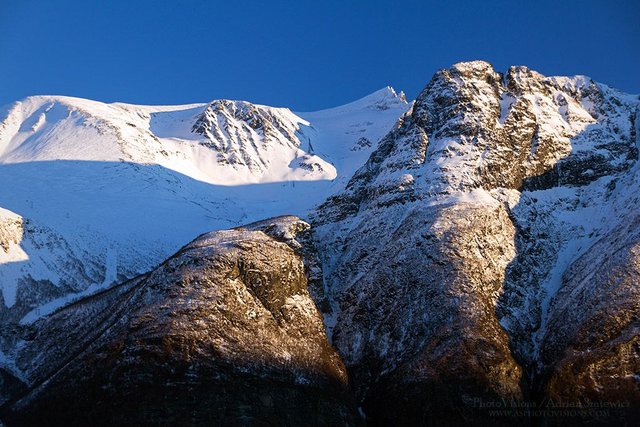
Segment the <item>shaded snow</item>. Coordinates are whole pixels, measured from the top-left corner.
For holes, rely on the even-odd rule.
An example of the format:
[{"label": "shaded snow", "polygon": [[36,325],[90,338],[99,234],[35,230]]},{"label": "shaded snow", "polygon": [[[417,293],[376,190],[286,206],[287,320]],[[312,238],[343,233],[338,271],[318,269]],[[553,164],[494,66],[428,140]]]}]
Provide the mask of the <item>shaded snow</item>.
[{"label": "shaded snow", "polygon": [[[8,107],[0,116],[0,181],[12,184],[0,186],[0,206],[12,211],[0,210],[0,218],[22,218],[29,223],[23,236],[11,243],[9,252],[0,251],[0,286],[7,308],[15,305],[18,286],[25,277],[50,281],[56,286],[69,282],[78,291],[33,308],[21,321],[28,323],[84,295],[91,294],[125,278],[147,271],[199,234],[216,229],[225,229],[272,216],[294,214],[305,217],[308,210],[334,192],[339,191],[357,168],[362,165],[377,142],[395,123],[408,107],[389,87],[344,107],[317,112],[296,114],[287,109],[255,105],[238,101],[226,101],[178,106],[140,106],[118,103],[108,104],[76,98],[43,96],[27,98]],[[203,117],[220,124],[224,135],[218,139],[193,132],[195,122]],[[362,135],[374,143],[357,153],[350,149]],[[237,158],[241,163],[233,164],[217,160]],[[64,260],[73,260],[75,270],[69,270]]]}]

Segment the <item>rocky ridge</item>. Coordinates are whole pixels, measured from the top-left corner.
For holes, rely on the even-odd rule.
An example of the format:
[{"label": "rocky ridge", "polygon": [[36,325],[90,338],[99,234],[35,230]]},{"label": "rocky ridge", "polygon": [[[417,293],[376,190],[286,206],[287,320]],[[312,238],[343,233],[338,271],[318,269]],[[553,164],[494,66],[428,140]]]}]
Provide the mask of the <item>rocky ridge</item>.
[{"label": "rocky ridge", "polygon": [[[343,193],[328,199],[312,218],[318,250],[324,260],[325,290],[333,307],[327,312],[333,341],[344,360],[371,422],[473,422],[479,416],[471,403],[485,400],[534,401],[548,397],[570,399],[624,400],[637,406],[640,393],[635,372],[640,368],[635,321],[637,276],[634,241],[621,237],[637,213],[638,140],[637,121],[640,100],[584,78],[545,77],[524,67],[511,67],[506,74],[496,73],[488,63],[477,61],[438,71],[394,130],[384,137],[366,164],[358,170]],[[604,245],[599,239],[605,239],[620,252],[615,261],[623,276],[577,274],[586,264],[607,267],[613,262],[597,248]],[[595,342],[616,351],[614,356],[591,350]],[[570,367],[582,359],[579,380],[574,380]],[[605,333],[592,329],[593,321],[607,328]],[[590,310],[571,310],[578,304],[586,304]]]},{"label": "rocky ridge", "polygon": [[294,158],[290,163],[311,173],[324,173],[335,178],[335,169],[323,159],[310,153],[302,151],[300,132],[302,126],[308,126],[308,122],[303,122],[285,108],[268,108],[241,101],[216,100],[209,104],[197,117],[192,128],[193,133],[204,136],[206,140],[198,143],[217,152],[217,163],[229,165],[236,169],[245,167],[252,173],[264,174],[270,172],[270,154],[262,151],[273,150],[279,146],[285,147],[297,153],[298,157]]}]

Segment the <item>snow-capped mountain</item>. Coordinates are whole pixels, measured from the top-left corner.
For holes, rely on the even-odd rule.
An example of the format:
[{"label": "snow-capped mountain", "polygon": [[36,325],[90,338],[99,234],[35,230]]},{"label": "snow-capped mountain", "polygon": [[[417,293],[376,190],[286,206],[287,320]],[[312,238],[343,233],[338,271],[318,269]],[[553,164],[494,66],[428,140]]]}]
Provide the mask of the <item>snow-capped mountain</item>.
[{"label": "snow-capped mountain", "polygon": [[270,216],[292,212],[303,216],[309,208],[340,188],[374,148],[373,144],[393,126],[401,114],[408,108],[407,102],[388,87],[346,106],[318,112],[296,114],[285,108],[274,108],[241,101],[216,100],[211,103],[164,107],[111,104],[66,97],[31,97],[7,107],[0,119],[0,202],[0,232],[4,238],[0,258],[0,319],[28,322],[76,298],[149,270],[199,233]]},{"label": "snow-capped mountain", "polygon": [[[231,100],[177,107],[144,107],[48,97],[30,98],[9,109],[0,132],[0,180],[13,184],[0,187],[0,275],[5,305],[0,307],[0,394],[0,416],[23,425],[51,418],[66,424],[79,413],[121,419],[95,409],[94,400],[128,410],[141,422],[214,419],[226,424],[258,422],[281,423],[402,425],[527,424],[563,425],[576,421],[632,423],[640,404],[640,234],[640,96],[625,94],[585,77],[547,77],[520,65],[500,74],[487,62],[473,60],[438,71],[411,105],[389,87],[346,106],[304,114]],[[288,215],[194,238],[199,233],[292,212],[312,225]],[[142,390],[145,413],[128,403],[131,390]],[[571,419],[545,410],[553,408],[577,408]],[[485,419],[497,405],[509,414]],[[152,268],[188,241],[192,241],[156,268]],[[608,405],[605,412],[593,410],[592,402]]]},{"label": "snow-capped mountain", "polygon": [[451,419],[453,413],[460,423],[474,419],[473,399],[519,401],[536,399],[613,401],[622,394],[636,405],[640,404],[637,373],[640,368],[637,315],[640,279],[637,267],[639,242],[634,226],[640,217],[640,178],[638,117],[640,100],[583,77],[546,77],[524,67],[512,67],[504,74],[495,72],[488,62],[459,63],[436,74],[395,129],[387,135],[342,192],[326,200],[313,217],[317,251],[323,258],[325,299],[332,305],[325,315],[335,343],[368,415],[385,424]]},{"label": "snow-capped mountain", "polygon": [[[295,114],[288,109],[258,105],[243,101],[217,100],[210,103],[176,106],[141,106],[117,103],[108,104],[76,98],[39,96],[27,98],[6,108],[0,124],[0,164],[8,164],[61,160],[80,161],[125,162],[149,165],[159,165],[197,180],[212,184],[223,185],[301,181],[333,180],[339,175],[331,162],[348,158],[348,152],[364,151],[385,134],[408,106],[402,95],[387,87],[350,104],[323,111]],[[350,159],[344,162],[340,175],[351,176],[352,168],[361,166]],[[316,150],[323,154],[325,158],[315,155]]]}]

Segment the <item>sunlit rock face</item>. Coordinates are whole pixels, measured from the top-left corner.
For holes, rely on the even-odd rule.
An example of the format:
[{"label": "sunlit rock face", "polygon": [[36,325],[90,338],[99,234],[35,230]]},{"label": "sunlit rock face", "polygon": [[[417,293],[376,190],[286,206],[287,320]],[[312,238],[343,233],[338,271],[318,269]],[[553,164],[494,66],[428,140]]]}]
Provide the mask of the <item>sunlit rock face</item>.
[{"label": "sunlit rock face", "polygon": [[[490,64],[477,60],[437,72],[405,116],[350,181],[345,191],[324,202],[313,217],[315,241],[324,263],[325,290],[332,305],[327,311],[333,343],[343,358],[370,423],[413,422],[470,422],[486,415],[473,402],[504,400],[526,403],[551,398],[575,399],[624,397],[638,404],[636,325],[638,278],[632,242],[618,244],[638,208],[638,97],[623,94],[584,77],[545,77],[525,67],[511,67],[504,75],[493,70]],[[612,261],[601,239],[608,239],[619,252]],[[593,332],[595,321],[609,331]],[[604,273],[614,267],[618,273]]]},{"label": "sunlit rock face", "polygon": [[90,424],[181,424],[204,425],[212,422],[227,425],[252,425],[257,422],[293,425],[349,425],[355,423],[355,408],[348,393],[346,372],[340,358],[327,341],[321,317],[308,293],[303,264],[295,249],[295,234],[309,227],[295,217],[285,217],[246,228],[208,233],[199,237],[153,271],[115,288],[67,307],[39,324],[17,361],[31,389],[13,401],[5,417],[11,425],[31,425],[35,423]]}]

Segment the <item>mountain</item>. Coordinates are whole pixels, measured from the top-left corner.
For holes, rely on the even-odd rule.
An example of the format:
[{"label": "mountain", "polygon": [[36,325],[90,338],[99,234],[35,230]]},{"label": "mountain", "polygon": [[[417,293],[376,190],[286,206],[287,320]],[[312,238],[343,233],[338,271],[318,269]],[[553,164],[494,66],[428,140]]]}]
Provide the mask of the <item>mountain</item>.
[{"label": "mountain", "polygon": [[282,217],[273,221],[231,230],[207,233],[199,237],[151,272],[58,311],[39,329],[20,353],[17,361],[32,389],[13,404],[13,413],[6,419],[10,425],[129,424],[174,424],[205,425],[214,419],[223,424],[256,424],[322,425],[354,424],[357,417],[354,403],[348,393],[346,372],[340,358],[327,341],[321,317],[308,293],[302,260],[295,252],[299,247],[295,234],[305,232],[310,226],[294,217]]},{"label": "mountain", "polygon": [[[126,417],[140,423],[205,424],[213,420],[224,424],[401,425],[628,424],[640,421],[640,233],[639,96],[625,94],[584,76],[547,77],[520,65],[500,74],[487,62],[473,60],[438,71],[412,104],[389,88],[342,107],[311,113],[297,113],[230,100],[182,107],[95,106],[93,115],[123,108],[141,120],[109,118],[128,132],[143,128],[157,139],[116,138],[111,130],[83,140],[84,126],[69,118],[33,128],[34,140],[6,129],[20,129],[27,119],[5,119],[1,156],[0,175],[17,185],[0,189],[0,232],[4,299],[0,354],[0,418],[20,426],[48,420],[52,423],[121,422]],[[82,159],[37,157],[67,145],[71,154],[97,141],[132,157]],[[169,257],[183,243],[209,229],[232,228],[204,234]],[[168,154],[156,156],[149,147],[161,147]],[[251,221],[285,213],[297,213],[258,222]]]},{"label": "mountain", "polygon": [[[28,323],[75,299],[150,270],[198,234],[214,229],[236,226],[249,221],[291,212],[301,215],[331,193],[338,191],[374,148],[371,144],[388,131],[409,105],[390,88],[386,88],[338,109],[296,114],[287,109],[263,106],[241,101],[217,100],[207,104],[161,107],[109,104],[67,97],[31,97],[10,106],[0,116],[0,181],[11,184],[0,186],[0,237],[3,243],[0,252],[0,320],[4,323]],[[10,351],[0,338],[0,351]]]},{"label": "mountain", "polygon": [[[332,307],[326,315],[334,344],[342,356],[367,416],[382,424],[438,423],[445,419],[467,424],[477,418],[481,402],[542,402],[546,399],[573,402],[624,402],[640,407],[638,332],[639,285],[637,223],[640,216],[638,193],[640,178],[638,125],[639,97],[627,95],[584,77],[545,77],[525,67],[512,67],[504,74],[496,73],[488,62],[459,63],[436,74],[395,129],[383,138],[365,165],[356,172],[344,191],[326,200],[312,216],[317,249],[323,260],[325,294]],[[514,422],[508,417],[494,421]]]}]

